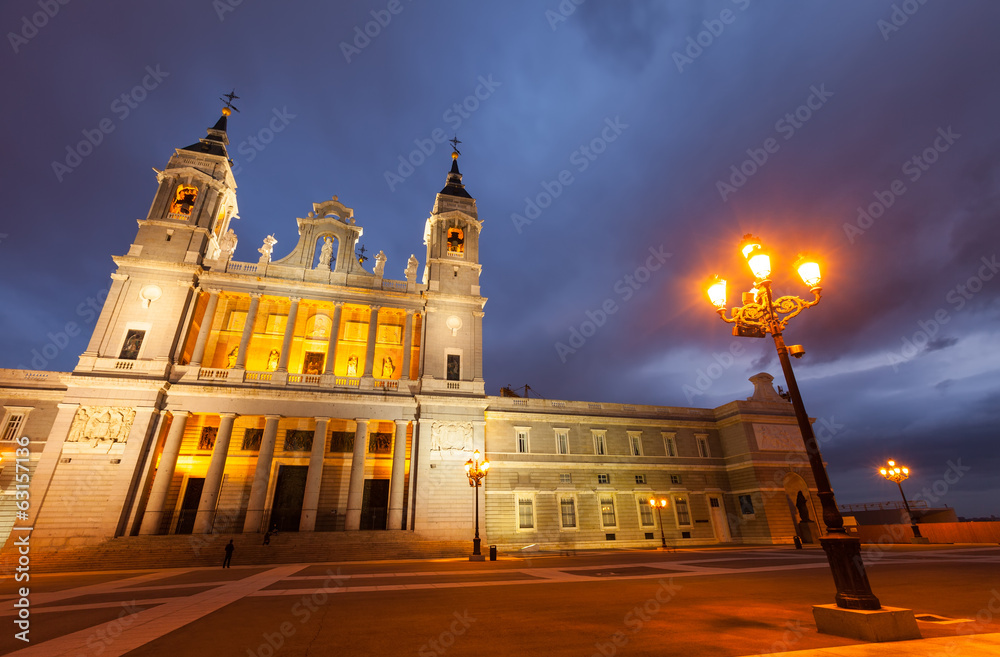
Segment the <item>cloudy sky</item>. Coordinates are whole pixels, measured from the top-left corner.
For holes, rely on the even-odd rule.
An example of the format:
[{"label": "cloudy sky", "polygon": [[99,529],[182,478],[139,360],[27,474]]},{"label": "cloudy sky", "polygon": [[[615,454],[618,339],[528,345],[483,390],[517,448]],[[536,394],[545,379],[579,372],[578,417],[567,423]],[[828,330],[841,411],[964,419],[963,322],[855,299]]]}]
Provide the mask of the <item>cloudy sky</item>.
[{"label": "cloudy sky", "polygon": [[264,235],[275,233],[279,258],[297,241],[295,218],[335,194],[356,213],[366,249],[388,254],[387,275],[399,279],[411,252],[423,262],[422,228],[449,166],[448,147],[430,139],[437,129],[462,139],[461,167],[481,217],[487,391],[526,385],[547,398],[713,407],[750,394],[749,375],[766,370],[783,383],[771,340],[735,338],[709,307],[702,283],[716,272],[730,281],[731,302],[751,281],[735,247],[751,231],[773,248],[776,292],[808,295],[790,267],[800,251],[818,254],[825,268],[823,302],[792,321],[784,337],[808,351],[795,365],[807,409],[823,429],[823,449],[840,502],[895,500],[896,490],[874,474],[874,465],[892,456],[914,467],[908,493],[971,516],[1000,513],[998,332],[1000,175],[997,4],[984,2],[850,1],[768,4],[761,0],[459,3],[424,0],[271,3],[254,0],[96,3],[10,0],[0,8],[3,33],[4,206],[0,227],[0,367],[70,370],[87,338],[60,338],[70,321],[89,327],[86,303],[108,285],[112,254],[125,254],[157,186],[152,167],[163,168],[173,149],[195,142],[219,116],[219,96],[235,87],[240,111],[228,122],[240,205],[238,260],[253,261]]}]

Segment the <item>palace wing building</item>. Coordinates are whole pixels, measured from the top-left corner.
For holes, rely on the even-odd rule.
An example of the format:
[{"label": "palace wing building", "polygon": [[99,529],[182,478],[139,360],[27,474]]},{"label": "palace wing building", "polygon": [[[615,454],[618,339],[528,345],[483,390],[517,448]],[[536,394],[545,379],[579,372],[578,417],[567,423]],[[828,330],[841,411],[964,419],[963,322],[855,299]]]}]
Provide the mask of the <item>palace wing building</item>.
[{"label": "palace wing building", "polygon": [[[769,374],[753,376],[753,396],[713,409],[685,408],[487,396],[484,382],[479,247],[483,223],[458,167],[457,154],[423,227],[424,267],[411,255],[402,281],[385,278],[385,254],[376,254],[370,271],[355,254],[362,228],[336,195],[297,220],[299,241],[287,255],[277,258],[274,238],[266,238],[256,261],[235,261],[237,194],[227,150],[227,109],[203,139],[175,152],[157,178],[158,190],[128,252],[113,258],[117,268],[85,353],[72,373],[0,369],[0,543],[17,526],[33,527],[33,550],[96,544],[119,536],[181,534],[387,530],[441,541],[472,538],[475,504],[463,466],[477,448],[493,462],[484,484],[483,537],[500,546],[587,547],[790,542],[795,534],[815,539],[815,489],[791,406],[774,392]],[[18,518],[17,456],[30,472],[30,508]],[[31,440],[26,453],[16,451],[23,436]],[[667,500],[666,508],[653,509],[648,500]]]}]

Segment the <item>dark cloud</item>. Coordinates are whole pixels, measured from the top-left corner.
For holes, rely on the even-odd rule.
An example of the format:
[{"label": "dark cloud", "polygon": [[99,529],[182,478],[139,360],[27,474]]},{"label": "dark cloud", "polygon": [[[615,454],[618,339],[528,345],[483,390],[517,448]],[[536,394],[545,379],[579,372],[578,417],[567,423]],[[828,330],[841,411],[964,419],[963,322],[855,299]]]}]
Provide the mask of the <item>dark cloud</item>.
[{"label": "dark cloud", "polygon": [[951,347],[958,343],[958,338],[954,337],[941,337],[941,338],[930,340],[925,349],[928,352],[937,351]]}]

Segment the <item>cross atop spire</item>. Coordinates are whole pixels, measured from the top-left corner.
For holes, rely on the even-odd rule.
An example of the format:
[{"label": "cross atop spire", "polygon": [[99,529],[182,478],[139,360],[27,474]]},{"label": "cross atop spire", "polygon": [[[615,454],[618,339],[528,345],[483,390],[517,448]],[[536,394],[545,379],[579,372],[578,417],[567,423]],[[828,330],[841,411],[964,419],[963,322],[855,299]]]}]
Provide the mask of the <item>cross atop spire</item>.
[{"label": "cross atop spire", "polygon": [[234,106],[232,101],[241,98],[235,94],[235,88],[231,92],[220,97],[220,98],[225,104],[225,109],[238,112],[240,111]]},{"label": "cross atop spire", "polygon": [[452,145],[453,153],[457,155],[461,155],[461,153],[457,146],[462,142],[457,139],[457,134],[452,140],[448,140]]}]

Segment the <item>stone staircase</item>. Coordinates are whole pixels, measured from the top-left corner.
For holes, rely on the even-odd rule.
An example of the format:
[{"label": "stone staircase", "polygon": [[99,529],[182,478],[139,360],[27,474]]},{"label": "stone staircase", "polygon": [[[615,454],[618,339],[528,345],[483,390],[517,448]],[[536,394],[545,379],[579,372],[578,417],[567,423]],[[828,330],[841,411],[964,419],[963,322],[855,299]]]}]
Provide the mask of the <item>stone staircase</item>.
[{"label": "stone staircase", "polygon": [[[221,566],[225,554],[224,547],[232,538],[235,547],[232,565],[239,566],[262,564],[314,563],[349,561],[448,558],[462,557],[471,553],[471,541],[443,541],[425,540],[408,532],[398,531],[360,531],[356,532],[340,532],[280,533],[272,536],[269,545],[263,545],[263,534],[130,536],[114,538],[92,546],[30,551],[30,573],[45,573],[187,567]],[[11,574],[18,561],[19,553],[9,543],[0,558],[0,571],[6,576]]]}]

